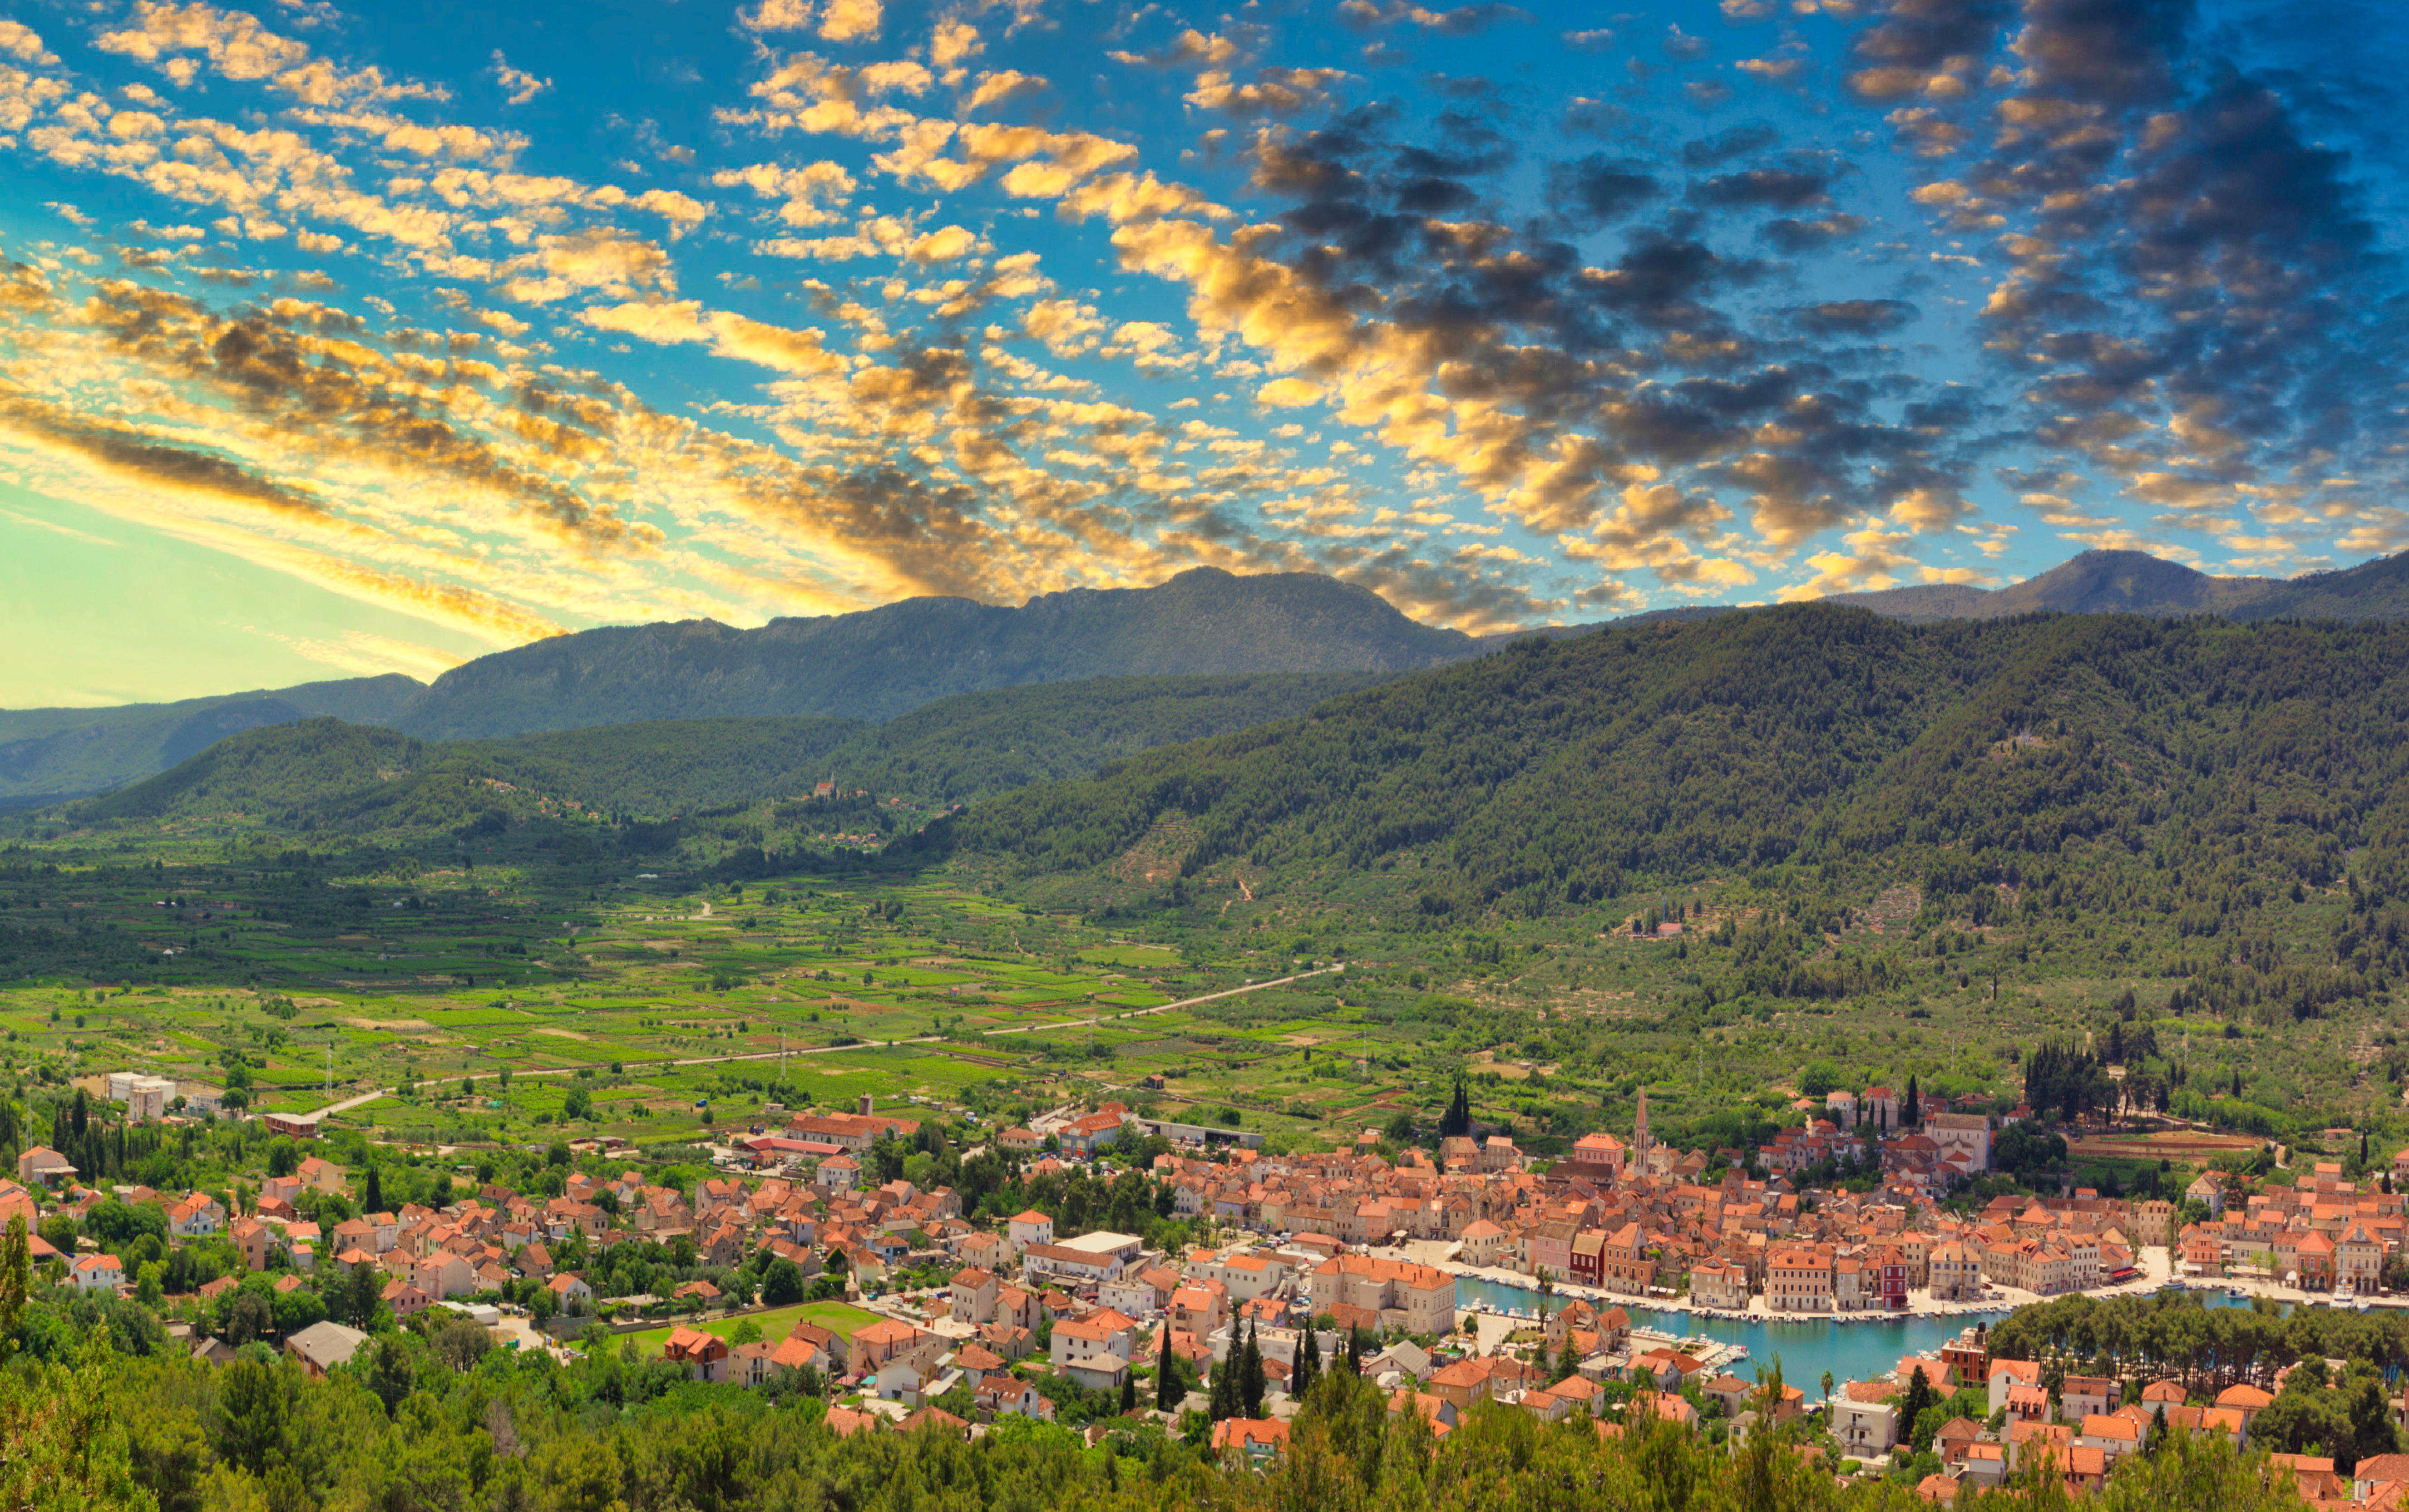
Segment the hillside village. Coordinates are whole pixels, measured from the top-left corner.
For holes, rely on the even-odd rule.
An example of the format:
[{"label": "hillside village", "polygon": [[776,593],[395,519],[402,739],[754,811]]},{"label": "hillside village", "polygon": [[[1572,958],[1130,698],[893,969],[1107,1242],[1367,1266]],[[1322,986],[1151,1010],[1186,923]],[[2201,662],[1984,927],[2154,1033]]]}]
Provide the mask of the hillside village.
[{"label": "hillside village", "polygon": [[[2184,1202],[2014,1192],[1969,1204],[1961,1191],[1991,1164],[1993,1118],[1938,1111],[1908,1123],[1899,1102],[1877,1087],[1752,1152],[1680,1151],[1650,1138],[1644,1097],[1632,1141],[1594,1132],[1558,1161],[1529,1159],[1505,1135],[1459,1135],[1390,1155],[1376,1130],[1347,1151],[1274,1156],[1205,1130],[1153,1123],[1118,1104],[1057,1110],[970,1152],[1010,1162],[1017,1180],[1138,1182],[1137,1223],[1170,1241],[1085,1224],[889,1174],[935,1128],[875,1110],[800,1112],[721,1148],[715,1172],[686,1186],[659,1185],[596,1144],[550,1151],[534,1195],[493,1181],[383,1209],[377,1173],[347,1170],[320,1154],[312,1120],[278,1119],[263,1173],[223,1192],[93,1186],[51,1146],[24,1148],[0,1189],[0,1224],[23,1221],[29,1260],[58,1288],[156,1313],[167,1343],[210,1363],[269,1347],[323,1375],[394,1330],[562,1354],[632,1335],[694,1381],[833,1397],[840,1426],[979,1432],[1009,1416],[1095,1424],[1147,1404],[1217,1447],[1254,1456],[1279,1452],[1294,1397],[1320,1368],[1356,1367],[1440,1433],[1484,1402],[1612,1427],[1638,1411],[1720,1437],[1802,1413],[1836,1458],[1873,1472],[1916,1469],[1928,1498],[1995,1481],[2040,1453],[2083,1490],[2171,1423],[2249,1439],[2252,1422],[2285,1381],[2110,1380],[1991,1353],[1980,1321],[1950,1346],[1865,1380],[1767,1386],[1740,1350],[1634,1322],[1681,1316],[1984,1314],[2084,1292],[2145,1291],[2171,1277],[2373,1298],[2399,1266],[2408,1220],[2401,1197],[2350,1181],[2330,1161],[2287,1185],[2204,1173]],[[1882,1174],[1866,1191],[1811,1185],[1796,1175],[1839,1154]],[[127,1086],[126,1113],[155,1121],[154,1090]],[[1519,1288],[1481,1302],[1459,1293],[1469,1281]]]}]

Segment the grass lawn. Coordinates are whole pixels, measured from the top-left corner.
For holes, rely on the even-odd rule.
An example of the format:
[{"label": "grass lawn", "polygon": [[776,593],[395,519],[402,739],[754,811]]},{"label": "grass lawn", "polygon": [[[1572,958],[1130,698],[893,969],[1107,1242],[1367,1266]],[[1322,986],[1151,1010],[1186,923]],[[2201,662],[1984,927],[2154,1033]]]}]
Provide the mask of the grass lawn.
[{"label": "grass lawn", "polygon": [[642,1357],[658,1356],[675,1326],[695,1326],[722,1338],[731,1335],[742,1322],[756,1322],[764,1340],[782,1340],[797,1321],[809,1321],[848,1338],[859,1327],[879,1320],[879,1316],[841,1302],[822,1301],[693,1325],[666,1324],[661,1327],[607,1337],[603,1346],[614,1349],[632,1340]]}]

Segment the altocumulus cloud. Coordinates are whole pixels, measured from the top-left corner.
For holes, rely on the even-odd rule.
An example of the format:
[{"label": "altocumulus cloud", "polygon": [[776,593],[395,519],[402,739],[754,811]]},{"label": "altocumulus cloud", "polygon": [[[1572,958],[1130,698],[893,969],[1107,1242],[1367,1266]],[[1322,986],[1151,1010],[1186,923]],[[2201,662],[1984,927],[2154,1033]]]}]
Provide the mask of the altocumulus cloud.
[{"label": "altocumulus cloud", "polygon": [[2401,262],[2375,205],[2399,192],[2366,96],[2303,89],[2175,0],[1888,0],[1851,7],[1661,7],[1560,36],[1526,7],[1376,0],[1245,20],[1177,4],[1112,19],[1063,5],[764,0],[657,46],[610,18],[515,15],[477,56],[396,13],[107,0],[93,11],[0,22],[0,149],[27,187],[0,273],[0,454],[19,483],[505,643],[606,619],[831,612],[923,592],[1006,600],[1066,586],[1149,582],[1190,565],[1339,573],[1420,615],[1482,630],[1674,601],[1806,596],[1898,582],[1968,582],[2045,566],[2073,542],[2140,543],[2210,564],[2301,567],[2403,544]]}]

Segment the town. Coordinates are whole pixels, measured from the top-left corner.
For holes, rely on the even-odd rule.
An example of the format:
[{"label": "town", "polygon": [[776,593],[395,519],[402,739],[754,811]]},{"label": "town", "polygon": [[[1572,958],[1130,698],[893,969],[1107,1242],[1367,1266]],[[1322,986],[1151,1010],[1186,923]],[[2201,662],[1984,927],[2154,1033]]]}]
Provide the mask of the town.
[{"label": "town", "polygon": [[[2302,1361],[2247,1380],[2137,1370],[2103,1376],[2091,1354],[2012,1359],[1991,1346],[2027,1310],[2080,1294],[2143,1298],[2167,1288],[2352,1310],[2387,1303],[2409,1220],[2386,1172],[2370,1184],[2322,1159],[2304,1174],[2201,1171],[2175,1200],[2073,1191],[1967,1196],[1992,1167],[1995,1138],[2033,1116],[1931,1108],[1881,1087],[1836,1092],[1756,1150],[1680,1150],[1651,1138],[1644,1091],[1631,1139],[1586,1134],[1560,1160],[1528,1157],[1504,1133],[1457,1132],[1404,1147],[1368,1129],[1349,1150],[1269,1155],[1239,1130],[1149,1120],[1116,1102],[1063,1107],[992,1133],[932,1107],[801,1112],[729,1139],[690,1181],[661,1181],[597,1139],[520,1152],[515,1186],[491,1156],[381,1149],[305,1116],[273,1115],[208,1129],[255,1164],[211,1190],[94,1182],[50,1144],[23,1148],[0,1206],[30,1268],[67,1293],[147,1310],[163,1342],[208,1364],[279,1352],[313,1375],[346,1367],[382,1333],[440,1336],[454,1352],[616,1350],[702,1383],[827,1399],[839,1431],[986,1433],[1011,1417],[1098,1427],[1146,1413],[1209,1450],[1255,1461],[1280,1453],[1297,1398],[1320,1370],[1351,1367],[1440,1434],[1484,1403],[1615,1432],[1636,1413],[1727,1442],[1767,1419],[1796,1420],[1843,1474],[1908,1476],[1928,1501],[2042,1463],[2084,1491],[2171,1426],[2227,1435],[2241,1447]],[[1850,1377],[1769,1379],[1746,1347],[1697,1332],[1711,1319],[1841,1323],[1962,1318],[1942,1343]],[[51,1110],[68,1147],[203,1135],[157,1078],[114,1075]],[[2384,1443],[2364,1457],[2282,1453],[2307,1494],[2363,1500],[2409,1489],[2409,1466]],[[1876,1176],[1843,1187],[1807,1179],[1838,1160]]]}]

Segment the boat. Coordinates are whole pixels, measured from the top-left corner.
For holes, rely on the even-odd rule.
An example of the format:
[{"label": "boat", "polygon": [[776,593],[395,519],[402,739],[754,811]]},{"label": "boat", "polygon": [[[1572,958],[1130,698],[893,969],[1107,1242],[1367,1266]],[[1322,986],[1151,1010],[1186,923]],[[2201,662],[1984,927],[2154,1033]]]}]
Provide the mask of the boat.
[{"label": "boat", "polygon": [[2243,1289],[2239,1287],[2229,1287],[2224,1293],[2229,1299],[2241,1300],[2246,1300],[2249,1294]]}]

